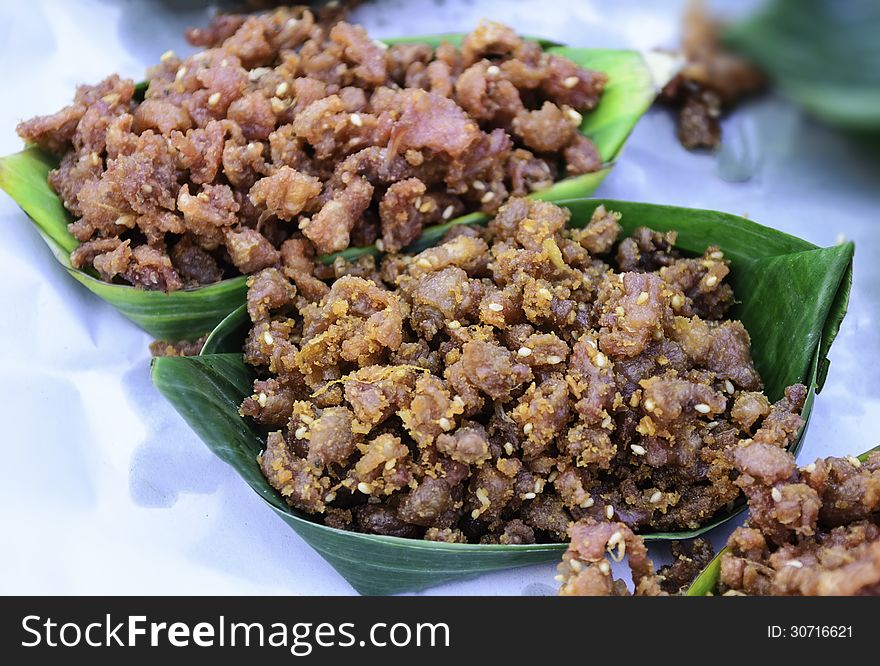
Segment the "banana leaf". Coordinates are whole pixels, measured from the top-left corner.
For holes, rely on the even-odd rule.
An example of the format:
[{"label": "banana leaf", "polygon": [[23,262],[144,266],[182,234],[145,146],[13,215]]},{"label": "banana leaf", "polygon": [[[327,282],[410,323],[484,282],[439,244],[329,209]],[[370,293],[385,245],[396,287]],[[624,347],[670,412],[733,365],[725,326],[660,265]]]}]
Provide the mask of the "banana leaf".
[{"label": "banana leaf", "polygon": [[774,79],[788,96],[818,118],[845,129],[880,131],[880,4],[875,0],[769,0],[757,13],[729,27],[724,36],[728,44],[755,62]]},{"label": "banana leaf", "polygon": [[[249,325],[243,306],[228,316],[210,335],[200,357],[155,358],[152,365],[153,382],[201,438],[223,460],[232,466],[267,504],[362,594],[384,594],[419,589],[485,572],[558,559],[566,544],[512,545],[477,545],[445,544],[340,531],[317,524],[304,515],[289,508],[261,474],[255,458],[263,448],[265,433],[237,413],[242,399],[252,393],[253,374],[241,358],[242,341]],[[572,225],[583,225],[599,204],[622,213],[625,233],[642,224],[661,231],[678,230],[678,247],[698,255],[711,243],[720,246],[732,263],[732,282],[739,301],[731,314],[741,319],[752,337],[753,355],[770,399],[778,399],[787,385],[801,381],[812,388],[804,416],[808,420],[813,393],[821,390],[827,368],[826,356],[847,308],[854,246],[850,243],[822,249],[807,242],[736,216],[717,212],[627,202],[580,199],[560,203],[573,211]],[[649,540],[689,539],[733,517],[728,513],[697,530],[644,534]]]},{"label": "banana leaf", "polygon": [[[703,570],[694,580],[689,587],[685,596],[713,596],[717,594],[720,577],[721,567],[721,560],[724,554],[728,551],[728,547],[721,549]],[[865,462],[870,454],[880,450],[880,446],[877,446],[856,457],[862,462]]]},{"label": "banana leaf", "polygon": [[[31,219],[61,265],[84,286],[108,302],[143,329],[157,338],[175,340],[197,338],[210,331],[229,313],[244,302],[246,290],[245,277],[235,277],[216,284],[167,294],[103,282],[94,275],[71,267],[69,256],[78,243],[66,228],[71,218],[47,182],[48,172],[57,165],[57,159],[32,146],[23,151],[0,159],[0,187],[9,194]],[[593,139],[605,164],[600,171],[563,180],[540,193],[540,197],[554,200],[591,195],[606,176],[630,132],[674,70],[674,60],[655,55],[644,58],[639,52],[565,48],[546,42],[548,51],[571,58],[583,66],[609,74],[609,84],[596,109],[585,116],[580,130]],[[435,45],[445,40],[461,42],[461,34],[406,38]],[[352,248],[346,252],[347,256],[376,252],[376,248]],[[479,214],[462,217],[458,222],[470,222],[484,218]],[[321,258],[331,263],[335,255]]]}]

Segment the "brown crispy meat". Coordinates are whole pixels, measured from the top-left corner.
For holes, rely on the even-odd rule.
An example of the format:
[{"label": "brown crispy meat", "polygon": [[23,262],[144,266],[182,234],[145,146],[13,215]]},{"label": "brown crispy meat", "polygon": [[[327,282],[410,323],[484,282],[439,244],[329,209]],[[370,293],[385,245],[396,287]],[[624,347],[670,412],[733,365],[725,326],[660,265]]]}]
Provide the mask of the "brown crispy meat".
[{"label": "brown crispy meat", "polygon": [[735,465],[741,474],[737,482],[748,496],[749,522],[731,535],[721,561],[720,592],[728,594],[825,596],[880,595],[880,453],[874,452],[864,462],[852,457],[820,459],[798,470],[790,453],[771,444],[755,442],[741,444],[735,452]]},{"label": "brown crispy meat", "polygon": [[[282,269],[268,267],[251,278],[247,308],[254,325],[245,345],[245,359],[261,375],[241,412],[278,432],[262,461],[268,479],[293,506],[339,527],[455,542],[526,543],[564,540],[573,521],[615,519],[632,532],[697,528],[749,492],[736,470],[743,452],[789,446],[799,433],[805,388],[793,387],[772,406],[762,394],[742,324],[722,317],[733,296],[723,279],[728,270],[724,255],[711,246],[700,260],[680,256],[671,237],[658,238],[641,228],[632,237],[655,248],[645,263],[620,271],[610,264],[621,246],[619,216],[602,208],[568,229],[569,211],[548,203],[512,197],[486,227],[456,228],[438,245],[414,255],[386,255],[378,266],[372,255],[319,267],[293,239],[284,243]],[[678,277],[698,265],[704,275],[722,276],[698,289]],[[775,458],[755,456],[755,475],[782,474]],[[631,553],[637,552],[635,537],[626,536]],[[750,449],[736,443],[751,439]]]},{"label": "brown crispy meat", "polygon": [[[77,268],[94,268],[103,280],[164,292],[192,288],[271,267],[297,271],[298,256],[336,253],[354,245],[373,245],[397,253],[418,238],[424,228],[470,212],[493,213],[512,193],[524,195],[549,186],[557,177],[599,170],[602,161],[591,141],[576,131],[579,119],[597,105],[607,77],[546,53],[502,24],[483,22],[458,50],[449,45],[384,45],[370,38],[362,27],[345,22],[338,11],[314,13],[303,7],[284,7],[253,16],[219,15],[209,27],[188,32],[191,43],[205,48],[184,60],[169,53],[148,72],[146,93],[136,95],[134,82],[112,75],[96,86],[80,86],[72,104],[51,115],[33,118],[18,125],[20,137],[58,155],[61,161],[48,180],[74,218],[69,230],[83,244],[72,259]],[[306,299],[320,299],[322,290],[307,275],[294,278]]]}]

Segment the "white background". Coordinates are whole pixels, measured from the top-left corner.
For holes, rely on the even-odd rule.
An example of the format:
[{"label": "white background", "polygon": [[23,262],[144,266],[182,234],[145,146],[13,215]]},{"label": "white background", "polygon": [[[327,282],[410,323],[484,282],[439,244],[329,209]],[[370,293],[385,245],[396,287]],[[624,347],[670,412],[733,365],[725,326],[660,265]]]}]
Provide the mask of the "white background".
[{"label": "white background", "polygon": [[[352,594],[352,588],[275,516],[234,473],[209,452],[149,383],[147,336],[63,273],[25,216],[0,192],[0,304],[0,407],[2,411],[0,484],[0,594]],[[880,168],[869,147],[843,137],[807,119],[779,99],[763,99],[729,119],[721,155],[689,154],[677,144],[668,112],[654,109],[642,120],[599,196],[718,209],[744,215],[826,246],[844,236],[857,242],[855,281],[850,311],[834,347],[829,381],[817,401],[801,461],[832,453],[860,452],[877,443],[878,397],[878,252],[880,248]],[[129,2],[106,0],[0,0],[0,155],[21,147],[13,128],[19,119],[54,111],[70,100],[76,83],[95,83],[114,70],[137,81],[168,47],[185,54],[184,27],[206,23],[210,11],[201,2]],[[548,36],[573,45],[646,48],[676,45],[680,2],[393,1],[369,2],[354,14],[376,37],[468,30],[484,15],[503,20],[530,34]],[[437,587],[428,594],[539,594],[553,592],[553,563]]]}]

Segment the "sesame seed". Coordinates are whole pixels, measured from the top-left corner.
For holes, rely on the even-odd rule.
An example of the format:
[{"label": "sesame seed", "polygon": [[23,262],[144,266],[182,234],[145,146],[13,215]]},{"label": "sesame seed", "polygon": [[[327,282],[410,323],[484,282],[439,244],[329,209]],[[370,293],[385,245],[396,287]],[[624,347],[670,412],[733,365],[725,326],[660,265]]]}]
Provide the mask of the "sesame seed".
[{"label": "sesame seed", "polygon": [[562,583],[566,581],[566,577],[560,574],[559,574],[554,577],[555,581]]},{"label": "sesame seed", "polygon": [[482,505],[487,506],[490,504],[490,501],[486,490],[482,487],[477,489],[475,494],[477,498]]},{"label": "sesame seed", "polygon": [[390,460],[389,460],[385,463],[384,468],[387,472],[393,470],[397,463],[396,459],[392,459]]},{"label": "sesame seed", "polygon": [[165,62],[175,57],[175,54],[173,50],[167,50],[160,56],[160,60],[161,62]]},{"label": "sesame seed", "polygon": [[228,59],[225,58],[220,61],[220,66],[222,67],[226,67],[230,64],[229,63]]},{"label": "sesame seed", "polygon": [[583,565],[580,561],[572,558],[569,562],[569,565],[574,572],[579,572],[583,569]]},{"label": "sesame seed", "polygon": [[332,491],[328,493],[327,493],[324,498],[325,502],[331,502],[335,500],[336,498],[336,493]]},{"label": "sesame seed", "polygon": [[442,214],[443,219],[450,219],[454,213],[454,209],[453,205],[448,205],[444,210]]},{"label": "sesame seed", "polygon": [[546,288],[540,288],[536,293],[545,300],[552,300],[553,296],[552,292]]},{"label": "sesame seed", "polygon": [[684,300],[681,295],[675,294],[671,300],[671,305],[675,310],[679,309],[684,305]]},{"label": "sesame seed", "polygon": [[451,320],[447,325],[449,329],[454,330],[461,328],[461,323],[457,320]]},{"label": "sesame seed", "polygon": [[653,399],[649,398],[645,400],[644,399],[643,406],[645,411],[652,411],[655,409],[656,405]]},{"label": "sesame seed", "polygon": [[178,81],[182,79],[186,74],[188,70],[187,71],[187,67],[183,66],[178,69],[174,78]]},{"label": "sesame seed", "polygon": [[464,407],[464,401],[459,395],[455,395],[452,399],[453,403],[460,407]]},{"label": "sesame seed", "polygon": [[514,447],[512,443],[508,442],[504,444],[504,449],[505,451],[509,456],[514,454]]},{"label": "sesame seed", "polygon": [[540,493],[544,490],[545,480],[541,478],[536,478],[534,485],[534,493]]},{"label": "sesame seed", "polygon": [[528,347],[523,347],[519,348],[517,352],[517,355],[521,357],[527,357],[531,355],[532,354],[532,350]]},{"label": "sesame seed", "polygon": [[572,124],[579,127],[583,120],[583,116],[573,108],[568,107],[564,110],[566,115],[572,123]]},{"label": "sesame seed", "polygon": [[605,367],[608,361],[607,358],[603,353],[600,352],[596,354],[594,361],[596,367],[600,368]]},{"label": "sesame seed", "polygon": [[712,259],[717,260],[722,260],[724,257],[724,253],[721,251],[713,251],[715,252],[710,253],[709,257]]},{"label": "sesame seed", "polygon": [[704,403],[699,403],[694,406],[695,410],[700,413],[705,414],[709,413],[711,410],[710,406]]},{"label": "sesame seed", "polygon": [[278,114],[283,113],[286,107],[284,102],[280,98],[276,97],[272,97],[270,101],[270,105],[274,113]]},{"label": "sesame seed", "polygon": [[563,361],[562,357],[561,357],[557,355],[549,355],[546,360],[548,364],[553,365],[561,363]]},{"label": "sesame seed", "polygon": [[563,80],[563,86],[569,89],[574,88],[578,83],[580,79],[576,76],[570,76]]},{"label": "sesame seed", "polygon": [[304,439],[308,432],[307,428],[305,426],[301,426],[296,429],[294,434],[297,439]]},{"label": "sesame seed", "polygon": [[635,455],[642,456],[646,454],[646,449],[642,446],[637,444],[633,444],[630,448]]},{"label": "sesame seed", "polygon": [[493,302],[488,304],[488,309],[494,312],[499,312],[503,311],[504,307],[501,304]]},{"label": "sesame seed", "polygon": [[614,549],[617,545],[623,541],[623,536],[622,532],[618,530],[613,533],[607,542],[607,547],[609,550]]},{"label": "sesame seed", "polygon": [[360,115],[356,113],[352,113],[350,117],[351,123],[357,127],[361,127],[363,125],[363,121]]},{"label": "sesame seed", "polygon": [[481,203],[488,203],[493,200],[495,196],[494,192],[490,191],[487,191],[481,198]]},{"label": "sesame seed", "polygon": [[775,486],[771,491],[771,496],[774,502],[780,502],[783,498],[781,491],[777,488]]},{"label": "sesame seed", "polygon": [[554,481],[555,481],[558,476],[558,472],[557,470],[553,470],[548,476],[548,481],[552,483]]},{"label": "sesame seed", "polygon": [[306,414],[304,414],[299,417],[302,422],[308,425],[311,425],[314,421],[314,419],[310,416]]},{"label": "sesame seed", "polygon": [[607,519],[611,520],[614,516],[614,507],[610,504],[605,507],[605,512]]},{"label": "sesame seed", "polygon": [[799,561],[801,560],[791,560],[787,562],[786,562],[785,566],[799,569],[804,567],[803,562]]},{"label": "sesame seed", "polygon": [[706,286],[711,287],[715,286],[718,282],[718,278],[714,275],[711,275],[706,278]]},{"label": "sesame seed", "polygon": [[426,258],[421,256],[416,262],[416,266],[420,268],[432,268],[432,263]]},{"label": "sesame seed", "polygon": [[385,248],[384,242],[382,239],[378,239],[375,243],[375,247],[381,252],[383,252]]},{"label": "sesame seed", "polygon": [[735,390],[735,388],[731,381],[727,379],[725,379],[724,383],[725,389],[729,394],[733,394]]},{"label": "sesame seed", "polygon": [[248,79],[253,82],[257,81],[263,76],[271,71],[271,69],[267,67],[258,67],[253,69],[248,72]]},{"label": "sesame seed", "polygon": [[264,392],[260,392],[258,396],[257,401],[261,407],[265,407],[267,403],[267,396]]},{"label": "sesame seed", "polygon": [[523,499],[528,500],[536,498],[536,494],[533,492],[526,492],[522,497]]},{"label": "sesame seed", "polygon": [[713,421],[708,422],[706,425],[707,428],[710,429],[714,428],[719,425],[718,421],[713,420]]},{"label": "sesame seed", "polygon": [[418,208],[419,212],[426,213],[434,209],[435,205],[431,199],[421,204]]},{"label": "sesame seed", "polygon": [[209,96],[208,101],[209,106],[216,106],[219,102],[221,97],[220,92],[215,92]]},{"label": "sesame seed", "polygon": [[492,65],[487,68],[486,73],[489,76],[496,76],[500,73],[500,69],[497,65]]},{"label": "sesame seed", "polygon": [[153,190],[153,186],[149,184],[144,184],[141,189],[142,189],[142,192],[146,194],[150,194]]},{"label": "sesame seed", "polygon": [[471,513],[471,517],[475,519],[479,517],[481,513],[481,511],[477,509],[473,509]]},{"label": "sesame seed", "polygon": [[595,502],[593,498],[592,497],[588,497],[579,504],[583,508],[589,508],[593,506]]},{"label": "sesame seed", "polygon": [[475,180],[472,185],[474,189],[481,191],[485,190],[486,188],[485,184],[481,181],[479,180]]},{"label": "sesame seed", "polygon": [[302,218],[297,225],[299,230],[303,230],[307,227],[310,222],[310,218]]},{"label": "sesame seed", "polygon": [[526,423],[523,427],[523,432],[527,435],[528,435],[533,431],[534,427],[532,423]]},{"label": "sesame seed", "polygon": [[363,494],[370,495],[373,489],[371,485],[365,482],[359,482],[357,486],[357,490]]},{"label": "sesame seed", "polygon": [[449,431],[452,427],[452,423],[449,419],[445,417],[441,417],[438,421],[439,426],[445,431]]},{"label": "sesame seed", "polygon": [[649,294],[643,290],[639,295],[636,300],[636,305],[643,305],[648,302],[649,298]]},{"label": "sesame seed", "polygon": [[608,575],[610,572],[610,566],[608,562],[604,560],[598,564],[598,568],[603,574]]},{"label": "sesame seed", "polygon": [[816,470],[816,464],[814,463],[810,463],[803,469],[808,473],[814,473]]},{"label": "sesame seed", "polygon": [[861,467],[861,461],[857,458],[853,456],[847,456],[847,459],[850,464],[857,468]]},{"label": "sesame seed", "polygon": [[650,503],[655,504],[659,503],[662,499],[663,495],[661,491],[657,490],[650,496],[649,501]]},{"label": "sesame seed", "polygon": [[278,97],[284,97],[289,90],[289,85],[286,81],[279,84],[278,85],[275,90],[275,95]]},{"label": "sesame seed", "polygon": [[271,345],[274,343],[274,339],[270,332],[266,331],[263,335],[264,340],[267,345]]}]

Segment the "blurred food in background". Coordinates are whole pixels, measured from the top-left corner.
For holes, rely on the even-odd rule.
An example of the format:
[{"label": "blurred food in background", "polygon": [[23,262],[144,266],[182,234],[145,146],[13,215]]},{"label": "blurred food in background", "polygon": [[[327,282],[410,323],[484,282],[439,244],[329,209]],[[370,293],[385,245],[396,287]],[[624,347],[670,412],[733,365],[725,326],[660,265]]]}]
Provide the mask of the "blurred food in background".
[{"label": "blurred food in background", "polygon": [[768,0],[747,16],[727,23],[712,15],[702,0],[694,0],[688,4],[683,20],[681,50],[686,62],[680,73],[664,89],[659,100],[678,110],[678,138],[687,149],[717,148],[721,141],[720,119],[743,99],[760,92],[768,86],[778,87],[789,99],[828,124],[845,129],[874,132],[880,129],[880,3],[875,0]]},{"label": "blurred food in background", "polygon": [[721,23],[710,16],[703,2],[696,0],[688,4],[683,21],[681,51],[686,61],[681,71],[663,89],[659,101],[678,110],[677,131],[680,142],[686,149],[717,148],[721,140],[720,120],[723,113],[731,109],[743,98],[761,91],[765,85],[765,78],[750,62],[726,50],[721,41]]}]

